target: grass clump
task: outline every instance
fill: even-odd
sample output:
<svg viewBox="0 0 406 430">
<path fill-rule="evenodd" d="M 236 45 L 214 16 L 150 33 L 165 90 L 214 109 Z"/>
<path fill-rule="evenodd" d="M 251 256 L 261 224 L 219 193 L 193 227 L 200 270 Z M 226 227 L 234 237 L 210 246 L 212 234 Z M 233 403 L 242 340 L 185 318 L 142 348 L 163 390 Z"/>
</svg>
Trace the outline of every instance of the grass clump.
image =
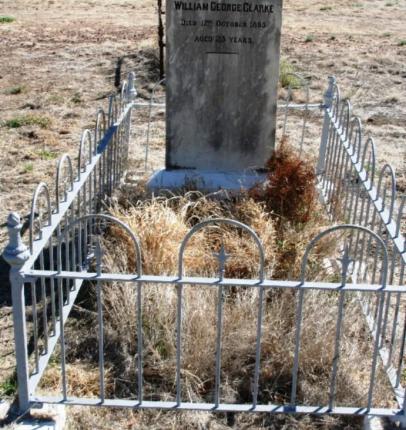
<svg viewBox="0 0 406 430">
<path fill-rule="evenodd" d="M 8 378 L 0 384 L 0 399 L 6 397 L 14 397 L 17 392 L 17 379 L 15 374 L 14 374 Z"/>
<path fill-rule="evenodd" d="M 305 38 L 305 43 L 309 43 L 314 41 L 315 39 L 314 35 L 307 35 Z"/>
<path fill-rule="evenodd" d="M 143 250 L 143 265 L 145 273 L 156 274 L 176 274 L 178 266 L 178 252 L 180 244 L 190 229 L 199 222 L 207 219 L 228 218 L 240 221 L 250 226 L 261 235 L 262 243 L 267 250 L 265 262 L 269 267 L 274 260 L 272 248 L 274 237 L 273 221 L 264 211 L 263 205 L 248 197 L 239 199 L 212 200 L 208 199 L 198 192 L 190 192 L 183 196 L 178 196 L 170 198 L 160 197 L 138 202 L 124 211 L 118 208 L 113 209 L 113 214 L 127 223 L 139 236 Z M 190 245 L 193 252 L 185 254 L 185 266 L 188 273 L 194 276 L 209 276 L 216 272 L 217 261 L 213 254 L 219 252 L 222 243 L 227 251 L 236 255 L 226 269 L 226 276 L 232 277 L 251 276 L 258 276 L 257 264 L 252 264 L 252 261 L 258 261 L 258 250 L 249 237 L 233 227 L 208 229 L 195 235 Z M 119 235 L 118 231 L 114 231 L 114 236 Z M 205 265 L 201 264 L 204 259 Z"/>
<path fill-rule="evenodd" d="M 78 92 L 76 92 L 71 99 L 72 103 L 77 104 L 75 105 L 80 104 L 83 102 L 81 94 Z"/>
<path fill-rule="evenodd" d="M 55 152 L 50 151 L 46 149 L 45 149 L 38 151 L 37 154 L 42 160 L 53 160 L 57 158 L 58 154 Z"/>
<path fill-rule="evenodd" d="M 40 115 L 33 115 L 30 114 L 18 116 L 4 122 L 4 126 L 8 128 L 20 128 L 24 126 L 37 126 L 41 128 L 46 129 L 50 127 L 52 121 L 48 117 Z"/>
<path fill-rule="evenodd" d="M 15 21 L 15 18 L 11 16 L 6 16 L 2 15 L 1 17 L 0 15 L 0 24 L 2 24 L 11 23 Z"/>
<path fill-rule="evenodd" d="M 20 94 L 24 91 L 25 87 L 22 85 L 18 85 L 11 87 L 5 90 L 4 93 L 7 95 L 16 95 Z"/>
<path fill-rule="evenodd" d="M 34 167 L 33 163 L 29 162 L 30 163 L 26 163 L 23 168 L 23 173 L 25 173 L 25 174 L 33 172 L 34 168 Z"/>
<path fill-rule="evenodd" d="M 301 88 L 301 81 L 299 77 L 295 75 L 296 71 L 292 64 L 285 60 L 281 60 L 280 67 L 280 72 L 279 79 L 280 85 L 284 88 L 288 88 L 297 89 Z"/>
</svg>

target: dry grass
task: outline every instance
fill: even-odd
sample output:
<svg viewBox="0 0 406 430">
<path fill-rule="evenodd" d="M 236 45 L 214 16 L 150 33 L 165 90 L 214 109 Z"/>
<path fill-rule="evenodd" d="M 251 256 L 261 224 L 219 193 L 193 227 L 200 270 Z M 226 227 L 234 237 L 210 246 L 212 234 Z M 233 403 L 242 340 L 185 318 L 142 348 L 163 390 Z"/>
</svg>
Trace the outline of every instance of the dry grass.
<svg viewBox="0 0 406 430">
<path fill-rule="evenodd" d="M 219 218 L 231 218 L 242 222 L 250 226 L 261 235 L 261 239 L 266 251 L 266 265 L 270 271 L 276 256 L 272 253 L 275 233 L 272 219 L 263 211 L 263 205 L 256 203 L 251 199 L 226 200 L 220 201 L 210 200 L 196 192 L 191 192 L 186 195 L 169 198 L 161 197 L 140 201 L 123 211 L 117 207 L 111 211 L 113 215 L 126 222 L 133 231 L 139 236 L 143 250 L 143 262 L 144 272 L 150 274 L 177 274 L 179 245 L 192 226 L 203 220 Z M 236 255 L 227 267 L 226 276 L 242 277 L 247 276 L 258 276 L 258 266 L 252 262 L 258 261 L 258 250 L 252 241 L 247 241 L 247 235 L 241 235 L 239 231 L 231 227 L 225 229 L 211 228 L 200 232 L 193 237 L 185 255 L 185 264 L 186 272 L 191 275 L 207 276 L 214 273 L 217 264 L 213 253 L 218 252 L 222 242 L 230 254 Z M 205 262 L 204 266 L 200 265 L 203 259 Z M 225 234 L 219 237 L 222 230 Z M 116 230 L 113 235 L 117 237 Z"/>
<path fill-rule="evenodd" d="M 69 390 L 68 395 L 72 396 L 93 398 L 99 396 L 99 372 L 96 367 L 88 365 L 82 365 L 80 362 L 67 366 L 66 371 L 67 379 L 69 382 Z M 51 390 L 58 390 L 60 387 L 60 377 L 61 371 L 56 362 L 49 365 L 45 375 L 42 379 L 40 384 L 39 391 L 49 392 Z M 112 389 L 110 371 L 107 369 L 106 374 L 107 388 L 110 392 Z"/>
<path fill-rule="evenodd" d="M 263 241 L 266 252 L 266 274 L 272 276 L 275 265 L 283 276 L 299 272 L 300 257 L 296 258 L 286 273 L 278 262 L 280 224 L 258 203 L 247 196 L 228 200 L 210 200 L 195 192 L 183 196 L 147 199 L 131 204 L 128 200 L 126 208 L 114 207 L 111 212 L 126 223 L 138 234 L 143 252 L 143 270 L 149 274 L 177 274 L 177 253 L 181 241 L 192 226 L 204 219 L 223 217 L 239 219 L 253 227 Z M 171 285 L 143 285 L 142 303 L 144 399 L 174 400 L 175 396 L 175 374 L 177 289 Z M 213 401 L 215 356 L 217 288 L 185 286 L 183 291 L 182 362 L 182 396 L 184 401 Z M 254 289 L 231 287 L 225 289 L 222 359 L 222 401 L 249 403 L 254 372 L 258 291 Z M 137 398 L 137 336 L 136 289 L 134 285 L 110 283 L 103 285 L 107 381 L 107 396 L 121 398 Z M 310 405 L 327 404 L 336 327 L 338 296 L 334 293 L 308 291 L 305 296 L 298 393 L 299 402 Z M 270 290 L 266 294 L 263 322 L 262 355 L 259 401 L 285 404 L 289 402 L 293 361 L 297 291 Z M 372 357 L 370 338 L 354 296 L 347 295 L 336 396 L 338 404 L 347 406 L 365 404 Z M 231 256 L 226 268 L 226 277 L 256 278 L 258 271 L 257 252 L 253 243 L 237 229 L 226 227 L 205 230 L 196 235 L 185 255 L 185 266 L 187 275 L 218 276 L 218 264 L 212 253 L 218 252 L 221 242 Z M 182 428 L 187 429 L 230 428 L 230 418 L 213 414 L 96 411 L 92 414 L 76 407 L 71 418 L 72 428 L 78 429 L 97 424 L 97 428 L 103 428 L 102 420 L 117 420 L 119 428 Z M 97 394 L 96 370 L 89 370 L 97 361 L 97 325 L 94 310 L 94 289 L 90 296 L 84 311 L 68 331 L 68 359 L 72 367 L 89 379 L 88 396 Z M 324 419 L 256 416 L 241 414 L 235 416 L 234 428 L 287 428 L 309 429 L 357 428 L 356 420 L 329 418 Z M 134 254 L 128 238 L 113 226 L 105 243 L 104 271 L 134 272 Z M 297 240 L 297 226 L 290 224 L 284 231 L 297 255 L 302 255 L 305 242 L 323 227 L 313 219 L 300 226 L 301 240 Z M 320 262 L 336 251 L 336 244 L 329 243 L 319 248 L 312 258 L 309 279 L 325 270 Z M 379 371 L 374 405 L 390 406 L 390 398 L 384 375 Z M 69 379 L 72 394 L 83 394 L 81 380 Z M 48 386 L 55 386 L 54 373 L 46 378 Z M 88 334 L 84 340 L 81 335 L 85 330 Z"/>
</svg>

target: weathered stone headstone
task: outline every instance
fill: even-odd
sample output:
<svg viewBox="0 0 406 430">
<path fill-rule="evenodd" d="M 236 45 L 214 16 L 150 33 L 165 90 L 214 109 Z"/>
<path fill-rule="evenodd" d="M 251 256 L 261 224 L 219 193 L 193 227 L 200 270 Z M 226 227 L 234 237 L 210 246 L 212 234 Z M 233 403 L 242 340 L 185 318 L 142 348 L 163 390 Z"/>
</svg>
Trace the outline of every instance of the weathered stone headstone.
<svg viewBox="0 0 406 430">
<path fill-rule="evenodd" d="M 167 130 L 166 169 L 174 171 L 178 169 L 217 173 L 222 172 L 232 172 L 261 171 L 275 146 L 276 115 L 282 7 L 282 0 L 217 0 L 213 1 L 183 0 L 167 0 L 166 12 L 167 18 L 167 59 L 166 76 L 167 98 Z"/>
</svg>

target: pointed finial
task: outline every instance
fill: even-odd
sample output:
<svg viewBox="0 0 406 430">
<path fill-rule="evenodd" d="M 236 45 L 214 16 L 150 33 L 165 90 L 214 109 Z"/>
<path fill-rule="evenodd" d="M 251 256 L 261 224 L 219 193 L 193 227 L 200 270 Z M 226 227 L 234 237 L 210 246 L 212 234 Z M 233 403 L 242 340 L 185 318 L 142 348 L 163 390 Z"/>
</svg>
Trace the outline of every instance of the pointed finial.
<svg viewBox="0 0 406 430">
<path fill-rule="evenodd" d="M 330 109 L 332 105 L 333 102 L 334 88 L 336 84 L 336 79 L 333 75 L 328 78 L 328 86 L 326 91 L 324 95 L 324 108 L 326 109 Z"/>
<path fill-rule="evenodd" d="M 96 265 L 97 275 L 100 276 L 102 271 L 102 265 L 103 251 L 102 249 L 100 236 L 98 236 L 94 239 L 95 241 L 95 247 L 94 251 L 96 260 Z"/>
<path fill-rule="evenodd" d="M 133 102 L 136 98 L 138 94 L 136 88 L 135 89 L 135 84 L 136 76 L 134 72 L 130 72 L 129 74 L 128 83 L 128 102 Z"/>
<path fill-rule="evenodd" d="M 225 250 L 224 243 L 222 243 L 219 253 L 213 253 L 213 256 L 216 257 L 219 263 L 219 277 L 221 281 L 224 279 L 225 267 L 227 261 L 230 257 L 231 256 L 227 254 Z"/>
<path fill-rule="evenodd" d="M 7 221 L 7 225 L 9 237 L 9 242 L 3 253 L 3 258 L 11 267 L 16 268 L 21 268 L 24 264 L 30 257 L 30 253 L 28 249 L 23 242 L 21 236 L 21 231 L 22 227 L 21 220 L 19 214 L 15 213 L 11 213 L 8 217 Z"/>
<path fill-rule="evenodd" d="M 346 283 L 346 282 L 350 265 L 355 261 L 350 258 L 349 246 L 346 244 L 344 249 L 344 253 L 342 257 L 337 260 L 340 261 L 342 265 L 341 277 L 343 287 Z"/>
</svg>

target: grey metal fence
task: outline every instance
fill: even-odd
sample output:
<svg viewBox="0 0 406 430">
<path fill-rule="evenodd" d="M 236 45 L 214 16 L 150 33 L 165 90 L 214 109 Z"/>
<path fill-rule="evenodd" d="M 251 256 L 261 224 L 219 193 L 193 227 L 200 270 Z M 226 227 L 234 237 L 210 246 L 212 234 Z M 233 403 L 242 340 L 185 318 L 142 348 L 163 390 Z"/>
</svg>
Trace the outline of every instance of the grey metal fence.
<svg viewBox="0 0 406 430">
<path fill-rule="evenodd" d="M 3 254 L 4 258 L 11 266 L 11 278 L 20 409 L 27 409 L 32 400 L 31 396 L 41 378 L 58 341 L 64 346 L 64 325 L 76 299 L 83 281 L 79 279 L 73 280 L 53 280 L 47 284 L 44 279 L 39 280 L 26 275 L 32 268 L 56 270 L 86 270 L 90 252 L 89 245 L 95 226 L 90 222 L 82 229 L 66 231 L 65 227 L 77 218 L 92 213 L 99 213 L 103 208 L 103 204 L 120 182 L 126 167 L 130 134 L 131 116 L 135 94 L 134 81 L 136 76 L 131 72 L 128 82 L 123 83 L 122 94 L 109 97 L 109 105 L 107 114 L 103 109 L 98 109 L 94 131 L 85 130 L 80 141 L 77 165 L 75 170 L 71 158 L 66 154 L 61 157 L 57 167 L 54 205 L 51 200 L 51 192 L 46 184 L 40 183 L 34 193 L 29 223 L 29 248 L 25 247 L 20 237 L 21 224 L 19 214 L 11 214 L 8 219 L 10 241 Z M 27 341 L 27 336 L 33 336 L 31 358 L 29 361 Z M 30 311 L 27 316 L 25 292 L 30 289 L 29 299 Z"/>
<path fill-rule="evenodd" d="M 20 408 L 25 411 L 34 403 L 56 403 L 98 406 L 221 412 L 248 412 L 365 415 L 387 416 L 402 421 L 405 415 L 404 390 L 402 386 L 406 320 L 404 294 L 405 239 L 401 232 L 404 198 L 397 211 L 393 171 L 385 166 L 376 183 L 374 146 L 370 139 L 363 146 L 360 120 L 351 120 L 348 102 L 341 102 L 335 80 L 331 78 L 323 106 L 325 114 L 318 168 L 321 192 L 332 221 L 345 223 L 322 232 L 308 245 L 302 261 L 302 274 L 298 281 L 267 279 L 264 267 L 264 250 L 260 239 L 250 227 L 232 220 L 220 219 L 207 221 L 195 226 L 180 244 L 178 273 L 172 276 L 152 276 L 142 272 L 141 246 L 135 233 L 119 220 L 101 213 L 103 204 L 121 180 L 128 152 L 131 112 L 135 105 L 134 75 L 119 99 L 112 96 L 108 115 L 98 111 L 95 133 L 85 131 L 80 146 L 76 177 L 70 158 L 64 156 L 59 164 L 55 190 L 56 204 L 52 205 L 48 188 L 42 183 L 34 194 L 30 226 L 30 248 L 26 248 L 21 241 L 19 216 L 13 213 L 9 218 L 10 243 L 3 254 L 12 266 L 11 275 Z M 113 398 L 106 391 L 106 369 L 104 351 L 103 291 L 112 282 L 124 283 L 135 290 L 136 326 L 133 335 L 137 340 L 135 390 L 130 398 Z M 184 348 L 185 288 L 213 288 L 217 296 L 211 397 L 204 401 L 191 401 L 184 389 L 185 370 L 183 366 Z M 94 399 L 70 396 L 66 371 L 65 324 L 82 284 L 87 281 L 96 284 L 99 390 Z M 176 290 L 176 319 L 173 329 L 174 345 L 172 393 L 146 393 L 144 369 L 146 335 L 143 320 L 145 289 L 150 285 Z M 229 402 L 222 393 L 224 378 L 222 364 L 224 314 L 225 302 L 232 288 L 257 293 L 253 302 L 255 341 L 248 348 L 253 361 L 247 381 L 250 394 L 245 401 Z M 206 278 L 186 275 L 184 255 L 190 240 L 203 229 L 225 225 L 238 229 L 256 244 L 258 255 L 258 275 L 256 279 L 226 279 L 225 270 L 229 256 L 223 245 L 217 254 L 218 272 L 216 277 Z M 317 291 L 330 296 L 337 314 L 328 335 L 333 338 L 333 349 L 323 387 L 324 400 L 308 401 L 299 389 L 302 369 L 301 356 L 310 339 L 303 336 L 306 299 Z M 267 401 L 260 395 L 265 386 L 261 376 L 273 355 L 264 351 L 269 294 L 276 291 L 292 291 L 292 326 L 286 360 L 290 373 L 288 385 L 291 393 L 280 400 Z M 369 346 L 368 371 L 364 373 L 365 381 L 358 400 L 349 405 L 337 394 L 342 371 L 344 325 L 350 323 L 346 311 L 348 303 L 356 295 L 372 335 Z M 135 270 L 131 273 L 104 273 L 102 269 L 103 236 L 110 224 L 122 229 L 129 238 L 135 257 Z M 338 235 L 340 268 L 338 279 L 314 282 L 307 279 L 310 255 L 322 241 Z M 57 396 L 42 395 L 37 388 L 57 343 L 60 348 L 61 393 Z M 397 401 L 396 405 L 377 405 L 374 397 L 377 385 L 377 372 L 387 371 Z M 28 350 L 28 337 L 33 338 L 32 354 Z M 26 306 L 26 291 L 30 292 L 29 306 Z"/>
<path fill-rule="evenodd" d="M 387 275 L 389 284 L 399 286 L 400 292 L 386 294 L 380 306 L 373 302 L 370 296 L 360 295 L 362 308 L 374 337 L 379 337 L 376 331 L 381 324 L 380 354 L 391 384 L 401 407 L 404 400 L 404 391 L 401 385 L 404 366 L 406 323 L 405 301 L 401 293 L 405 286 L 406 240 L 402 229 L 406 215 L 405 206 L 406 196 L 397 194 L 395 170 L 388 163 L 381 168 L 377 166 L 376 148 L 373 138 L 364 138 L 361 120 L 352 115 L 350 101 L 341 99 L 339 88 L 334 78 L 330 78 L 329 87 L 325 96 L 325 114 L 322 141 L 318 165 L 319 183 L 321 194 L 332 222 L 347 222 L 368 228 L 382 239 L 388 252 L 388 273 L 380 271 L 377 259 L 371 255 L 371 240 L 359 232 L 353 235 L 350 244 L 355 263 L 352 274 L 355 281 L 369 283 L 381 282 L 383 277 Z"/>
</svg>

